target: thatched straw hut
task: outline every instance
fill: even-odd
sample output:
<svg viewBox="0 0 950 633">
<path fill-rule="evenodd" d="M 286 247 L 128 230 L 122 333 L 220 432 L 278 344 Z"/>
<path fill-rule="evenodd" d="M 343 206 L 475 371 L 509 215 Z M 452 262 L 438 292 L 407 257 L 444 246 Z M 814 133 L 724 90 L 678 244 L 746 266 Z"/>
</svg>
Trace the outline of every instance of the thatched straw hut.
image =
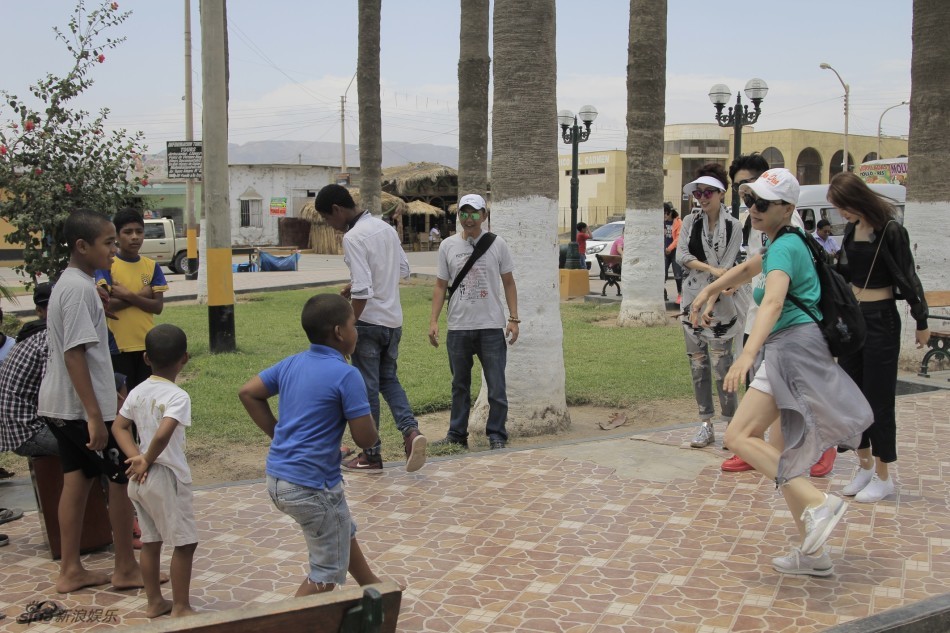
<svg viewBox="0 0 950 633">
<path fill-rule="evenodd" d="M 458 178 L 457 171 L 453 168 L 435 163 L 420 162 L 387 168 L 382 171 L 382 190 L 399 196 L 408 200 L 420 200 L 441 208 L 457 199 L 458 193 Z"/>
<path fill-rule="evenodd" d="M 441 217 L 444 213 L 442 209 L 426 203 L 420 200 L 414 200 L 407 203 L 409 216 L 418 215 Z"/>
<path fill-rule="evenodd" d="M 311 247 L 314 253 L 327 254 L 342 254 L 342 235 L 329 226 L 320 214 L 316 212 L 313 202 L 308 202 L 301 211 L 301 217 L 311 222 Z M 397 231 L 401 234 L 402 217 L 407 213 L 409 208 L 403 200 L 393 195 L 383 192 L 381 198 L 383 217 L 394 217 Z M 358 209 L 361 205 L 359 188 L 350 188 L 349 190 Z"/>
</svg>

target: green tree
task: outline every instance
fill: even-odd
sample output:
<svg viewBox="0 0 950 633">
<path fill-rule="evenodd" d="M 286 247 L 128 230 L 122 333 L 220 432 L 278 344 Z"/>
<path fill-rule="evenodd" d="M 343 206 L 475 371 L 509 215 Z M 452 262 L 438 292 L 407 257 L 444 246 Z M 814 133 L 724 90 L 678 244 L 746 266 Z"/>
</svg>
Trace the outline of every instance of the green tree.
<svg viewBox="0 0 950 633">
<path fill-rule="evenodd" d="M 63 222 L 72 209 L 85 208 L 109 214 L 129 202 L 138 185 L 147 183 L 146 176 L 134 176 L 137 159 L 144 151 L 142 132 L 130 134 L 125 130 L 104 131 L 109 109 L 101 109 L 96 116 L 73 106 L 73 101 L 92 85 L 92 70 L 106 61 L 106 53 L 126 39 L 106 37 L 106 33 L 126 20 L 131 12 L 119 12 L 118 2 L 108 2 L 87 13 L 83 0 L 79 0 L 68 23 L 68 33 L 54 27 L 56 38 L 64 44 L 74 60 L 72 68 L 62 77 L 50 74 L 29 87 L 30 98 L 22 98 L 6 90 L 1 90 L 0 159 L 0 215 L 15 228 L 6 238 L 9 243 L 24 243 L 24 264 L 15 269 L 32 285 L 41 274 L 55 280 L 67 264 L 68 255 L 62 233 Z"/>
</svg>

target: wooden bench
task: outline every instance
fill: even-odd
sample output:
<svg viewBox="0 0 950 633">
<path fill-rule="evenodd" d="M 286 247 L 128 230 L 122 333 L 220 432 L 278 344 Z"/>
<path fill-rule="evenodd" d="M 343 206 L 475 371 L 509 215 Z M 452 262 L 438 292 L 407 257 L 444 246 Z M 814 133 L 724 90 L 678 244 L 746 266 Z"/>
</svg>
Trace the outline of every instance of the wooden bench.
<svg viewBox="0 0 950 633">
<path fill-rule="evenodd" d="M 936 328 L 931 329 L 930 338 L 927 345 L 930 349 L 926 352 L 921 362 L 920 369 L 917 375 L 929 378 L 928 367 L 932 358 L 937 357 L 950 363 L 950 324 L 946 327 Z M 934 291 L 924 293 L 929 308 L 945 308 L 950 307 L 950 291 Z M 944 321 L 950 321 L 950 316 L 930 314 L 929 318 Z"/>
<path fill-rule="evenodd" d="M 270 603 L 249 605 L 225 611 L 207 612 L 183 618 L 169 619 L 126 629 L 130 631 L 144 633 L 286 633 L 301 631 L 309 633 L 395 633 L 402 591 L 395 582 L 384 582 L 379 584 L 332 591 L 327 593 Z"/>
<path fill-rule="evenodd" d="M 605 281 L 602 291 L 602 296 L 606 296 L 606 289 L 611 286 L 615 286 L 617 291 L 617 296 L 621 296 L 621 290 L 620 286 L 622 257 L 618 255 L 605 255 L 595 254 L 600 270 L 599 278 Z"/>
</svg>

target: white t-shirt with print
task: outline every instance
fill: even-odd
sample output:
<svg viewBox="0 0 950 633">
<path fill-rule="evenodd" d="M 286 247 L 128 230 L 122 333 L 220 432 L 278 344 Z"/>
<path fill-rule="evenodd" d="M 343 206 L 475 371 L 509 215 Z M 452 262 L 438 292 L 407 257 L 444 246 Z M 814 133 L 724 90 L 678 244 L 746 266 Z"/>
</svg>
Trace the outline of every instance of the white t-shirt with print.
<svg viewBox="0 0 950 633">
<path fill-rule="evenodd" d="M 513 272 L 514 262 L 509 248 L 503 238 L 497 236 L 490 247 L 474 264 L 449 301 L 447 326 L 449 330 L 469 330 L 505 328 L 506 318 L 502 303 L 502 292 L 501 275 Z M 487 233 L 483 232 L 478 239 L 467 240 L 459 233 L 443 240 L 439 249 L 437 277 L 451 285 L 473 252 L 475 245 Z"/>
<path fill-rule="evenodd" d="M 164 465 L 172 470 L 179 481 L 185 484 L 192 483 L 191 473 L 185 455 L 185 427 L 191 426 L 191 406 L 189 394 L 170 381 L 153 375 L 137 386 L 128 395 L 120 411 L 121 415 L 135 423 L 140 439 L 140 452 L 146 453 L 159 428 L 163 418 L 169 417 L 179 421 L 166 447 L 154 462 Z"/>
</svg>

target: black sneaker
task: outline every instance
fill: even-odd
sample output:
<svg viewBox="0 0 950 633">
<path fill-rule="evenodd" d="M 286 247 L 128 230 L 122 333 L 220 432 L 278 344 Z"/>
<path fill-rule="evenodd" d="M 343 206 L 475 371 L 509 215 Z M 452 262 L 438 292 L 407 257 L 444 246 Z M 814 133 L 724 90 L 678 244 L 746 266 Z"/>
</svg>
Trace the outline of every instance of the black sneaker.
<svg viewBox="0 0 950 633">
<path fill-rule="evenodd" d="M 458 440 L 447 436 L 443 439 L 437 440 L 431 443 L 431 447 L 458 446 L 467 449 L 469 449 L 467 439 L 462 440 Z"/>
<path fill-rule="evenodd" d="M 378 456 L 370 456 L 360 451 L 358 456 L 342 463 L 342 467 L 347 470 L 365 472 L 372 474 L 381 474 L 383 471 L 383 460 Z"/>
<path fill-rule="evenodd" d="M 506 441 L 502 439 L 498 438 L 490 438 L 489 442 L 490 450 L 497 450 L 506 448 Z"/>
</svg>

